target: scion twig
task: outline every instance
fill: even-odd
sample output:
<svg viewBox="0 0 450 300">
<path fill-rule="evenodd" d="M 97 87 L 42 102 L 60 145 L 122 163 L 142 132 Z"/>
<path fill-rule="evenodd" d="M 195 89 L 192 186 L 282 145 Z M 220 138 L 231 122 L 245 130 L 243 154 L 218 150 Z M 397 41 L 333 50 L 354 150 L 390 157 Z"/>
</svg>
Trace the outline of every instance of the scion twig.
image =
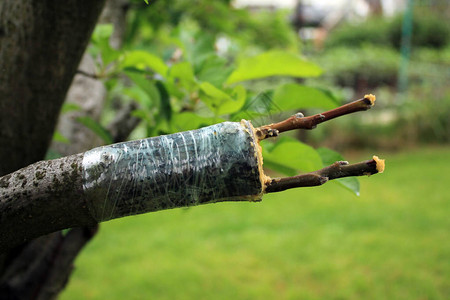
<svg viewBox="0 0 450 300">
<path fill-rule="evenodd" d="M 271 179 L 266 185 L 265 193 L 277 192 L 292 188 L 314 186 L 318 186 L 323 184 L 330 180 L 345 177 L 355 176 L 372 175 L 378 173 L 382 173 L 384 170 L 384 160 L 380 159 L 374 155 L 372 160 L 363 161 L 355 164 L 350 164 L 346 161 L 338 161 L 320 170 L 291 177 L 279 178 Z"/>
<path fill-rule="evenodd" d="M 337 117 L 356 112 L 370 109 L 375 104 L 375 95 L 369 94 L 363 98 L 341 106 L 337 108 L 318 114 L 306 117 L 302 113 L 298 113 L 283 121 L 277 123 L 266 125 L 256 128 L 256 134 L 259 140 L 261 140 L 278 135 L 279 133 L 296 129 L 314 129 L 319 124 Z"/>
</svg>

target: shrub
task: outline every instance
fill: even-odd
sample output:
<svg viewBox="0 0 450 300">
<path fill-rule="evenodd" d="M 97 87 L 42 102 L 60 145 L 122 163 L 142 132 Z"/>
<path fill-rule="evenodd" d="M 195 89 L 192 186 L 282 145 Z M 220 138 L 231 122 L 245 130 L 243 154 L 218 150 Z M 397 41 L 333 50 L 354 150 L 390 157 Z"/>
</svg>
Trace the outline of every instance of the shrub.
<svg viewBox="0 0 450 300">
<path fill-rule="evenodd" d="M 412 46 L 436 48 L 444 48 L 450 41 L 450 29 L 448 23 L 439 18 L 433 14 L 421 11 L 420 14 L 416 12 L 413 18 L 412 41 L 411 39 Z M 397 48 L 400 48 L 401 44 L 402 30 L 402 24 L 403 20 L 402 16 L 398 16 L 390 23 L 388 35 L 390 43 Z"/>
<path fill-rule="evenodd" d="M 367 88 L 379 86 L 381 84 L 395 85 L 400 55 L 394 50 L 387 47 L 378 47 L 366 45 L 358 48 L 353 48 L 341 47 L 329 50 L 316 58 L 318 63 L 327 71 L 324 76 L 330 79 L 335 85 L 351 87 L 358 91 L 361 83 Z"/>
<path fill-rule="evenodd" d="M 341 25 L 332 32 L 325 45 L 328 48 L 343 46 L 350 47 L 357 47 L 368 43 L 377 45 L 392 46 L 399 49 L 401 45 L 402 35 L 402 31 L 403 15 L 398 15 L 391 20 L 380 18 L 373 18 L 361 23 L 349 23 Z M 416 12 L 413 17 L 412 40 L 412 46 L 419 47 L 442 48 L 446 46 L 450 41 L 450 25 L 435 14 L 421 10 L 420 13 Z"/>
<path fill-rule="evenodd" d="M 379 18 L 372 18 L 360 23 L 347 23 L 340 26 L 333 30 L 330 35 L 325 44 L 326 48 L 342 47 L 340 46 L 351 47 L 358 47 L 367 44 L 387 45 L 390 43 L 387 32 L 389 31 L 389 22 L 387 19 Z"/>
</svg>

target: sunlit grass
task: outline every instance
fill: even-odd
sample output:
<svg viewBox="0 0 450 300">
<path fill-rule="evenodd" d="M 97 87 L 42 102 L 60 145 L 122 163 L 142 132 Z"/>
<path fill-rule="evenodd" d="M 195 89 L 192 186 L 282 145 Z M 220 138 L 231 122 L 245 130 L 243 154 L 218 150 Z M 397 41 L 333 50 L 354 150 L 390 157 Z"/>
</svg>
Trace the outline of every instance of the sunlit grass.
<svg viewBox="0 0 450 300">
<path fill-rule="evenodd" d="M 111 221 L 102 225 L 99 233 L 78 258 L 75 272 L 61 299 L 446 299 L 450 293 L 450 149 L 439 148 L 418 150 L 405 154 L 387 155 L 386 173 L 362 179 L 361 198 L 331 183 L 319 188 L 306 188 L 265 196 L 262 203 L 225 203 L 165 211 Z"/>
</svg>

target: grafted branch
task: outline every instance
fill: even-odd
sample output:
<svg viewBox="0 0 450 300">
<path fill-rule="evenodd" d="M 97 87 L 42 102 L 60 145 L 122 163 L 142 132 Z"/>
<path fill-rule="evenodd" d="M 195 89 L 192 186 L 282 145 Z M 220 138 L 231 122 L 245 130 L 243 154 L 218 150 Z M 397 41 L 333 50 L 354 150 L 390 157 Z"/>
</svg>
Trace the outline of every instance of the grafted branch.
<svg viewBox="0 0 450 300">
<path fill-rule="evenodd" d="M 255 130 L 249 121 L 243 120 L 239 122 L 224 122 L 196 130 L 95 148 L 86 152 L 51 161 L 39 162 L 0 178 L 0 252 L 27 240 L 65 228 L 84 226 L 92 226 L 97 223 L 120 217 L 172 208 L 226 201 L 259 201 L 264 193 L 275 192 L 298 187 L 321 185 L 329 180 L 350 176 L 370 175 L 384 171 L 384 162 L 376 157 L 371 160 L 350 165 L 346 162 L 337 162 L 318 171 L 287 178 L 269 179 L 262 170 L 262 154 L 258 143 L 261 137 L 255 135 Z M 275 132 L 309 127 L 341 115 L 369 108 L 373 105 L 374 96 L 367 96 L 362 99 L 316 116 L 309 117 L 303 122 L 292 119 L 262 127 Z"/>
<path fill-rule="evenodd" d="M 332 119 L 348 114 L 360 111 L 364 111 L 369 109 L 375 104 L 375 95 L 369 94 L 363 98 L 341 106 L 337 108 L 318 114 L 306 117 L 302 113 L 298 113 L 283 121 L 276 123 L 263 126 L 256 129 L 256 133 L 259 139 L 261 140 L 277 135 L 282 132 L 298 129 L 314 129 L 319 124 Z"/>
<path fill-rule="evenodd" d="M 266 186 L 266 193 L 280 192 L 281 191 L 293 188 L 314 186 L 318 186 L 323 184 L 330 180 L 344 177 L 368 175 L 369 176 L 378 173 L 383 173 L 385 164 L 383 160 L 374 155 L 373 159 L 353 164 L 350 164 L 346 161 L 338 161 L 329 166 L 314 172 L 306 173 L 291 177 L 277 178 L 272 179 Z"/>
</svg>

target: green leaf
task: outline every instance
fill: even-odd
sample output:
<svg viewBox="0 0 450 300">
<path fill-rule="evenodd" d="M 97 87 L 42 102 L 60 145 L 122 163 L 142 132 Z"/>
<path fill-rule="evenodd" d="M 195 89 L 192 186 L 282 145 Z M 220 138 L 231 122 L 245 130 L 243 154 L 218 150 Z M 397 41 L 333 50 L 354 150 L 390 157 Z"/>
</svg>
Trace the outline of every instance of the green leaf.
<svg viewBox="0 0 450 300">
<path fill-rule="evenodd" d="M 104 40 L 108 40 L 112 34 L 114 30 L 113 24 L 98 24 L 95 28 L 93 34 L 92 33 L 92 38 L 93 42 L 97 42 L 96 43 Z"/>
<path fill-rule="evenodd" d="M 125 53 L 123 60 L 120 65 L 120 69 L 130 68 L 135 68 L 139 70 L 145 71 L 148 69 L 152 70 L 157 73 L 164 77 L 166 77 L 168 69 L 167 65 L 166 65 L 162 59 L 148 52 L 140 50 L 136 50 Z"/>
<path fill-rule="evenodd" d="M 327 148 L 318 148 L 317 151 L 319 154 L 322 160 L 323 164 L 324 167 L 332 164 L 337 161 L 344 161 L 344 158 L 339 153 L 334 151 Z M 343 178 L 340 178 L 332 181 L 337 183 L 343 187 L 351 191 L 357 195 L 359 196 L 360 192 L 360 187 L 359 180 L 355 177 L 347 177 Z"/>
<path fill-rule="evenodd" d="M 268 167 L 275 167 L 275 170 L 291 176 L 297 173 L 292 171 L 299 171 L 308 172 L 315 171 L 322 168 L 322 162 L 321 158 L 315 149 L 310 146 L 292 138 L 287 137 L 283 137 L 274 145 L 270 145 L 270 142 L 262 141 L 261 144 L 264 147 L 262 152 L 264 159 L 264 165 Z"/>
<path fill-rule="evenodd" d="M 218 116 L 224 115 L 231 114 L 240 110 L 245 103 L 245 89 L 241 86 L 236 87 L 233 91 L 233 93 L 236 97 L 236 100 L 223 91 L 217 88 L 209 82 L 204 82 L 200 84 L 200 88 L 204 94 L 202 98 L 203 102 Z"/>
<path fill-rule="evenodd" d="M 130 87 L 126 87 L 121 89 L 121 94 L 126 95 L 137 102 L 143 107 L 149 110 L 152 106 L 153 102 L 151 98 L 148 93 L 138 86 L 134 85 Z"/>
<path fill-rule="evenodd" d="M 164 118 L 166 120 L 170 122 L 172 114 L 172 110 L 170 101 L 170 97 L 164 85 L 161 81 L 157 81 L 156 83 L 156 87 L 159 92 L 160 97 L 160 101 L 159 112 Z"/>
<path fill-rule="evenodd" d="M 101 55 L 104 67 L 110 63 L 115 60 L 120 56 L 120 52 L 114 49 L 110 46 L 109 39 L 112 34 L 114 29 L 112 24 L 100 24 L 95 27 L 91 40 L 93 44 L 96 46 Z"/>
<path fill-rule="evenodd" d="M 144 1 L 148 6 L 149 4 L 148 0 L 144 0 Z"/>
<path fill-rule="evenodd" d="M 158 115 L 154 117 L 158 121 L 161 115 L 165 120 L 169 121 L 171 120 L 172 110 L 170 100 L 170 96 L 164 84 L 160 81 L 148 80 L 145 74 L 141 74 L 133 72 L 126 72 L 127 76 L 141 89 L 148 95 L 152 102 L 157 105 L 158 109 Z"/>
<path fill-rule="evenodd" d="M 69 144 L 70 142 L 69 140 L 58 131 L 55 131 L 53 137 L 53 139 L 54 141 L 66 144 Z"/>
<path fill-rule="evenodd" d="M 182 62 L 175 64 L 171 67 L 169 75 L 172 77 L 189 81 L 195 81 L 194 73 L 191 64 L 188 62 Z"/>
<path fill-rule="evenodd" d="M 165 83 L 167 88 L 172 96 L 176 96 L 172 92 L 173 88 L 186 92 L 192 92 L 197 89 L 196 79 L 194 73 L 192 66 L 189 62 L 182 62 L 175 64 L 170 68 L 169 74 L 169 79 Z M 184 93 L 183 94 L 181 97 L 183 97 Z"/>
<path fill-rule="evenodd" d="M 221 90 L 215 87 L 215 86 L 208 82 L 204 82 L 200 84 L 200 89 L 208 96 L 217 99 L 221 99 L 225 101 L 231 101 L 231 97 L 227 94 Z"/>
<path fill-rule="evenodd" d="M 240 103 L 245 104 L 245 103 L 247 96 L 247 92 L 243 85 L 238 85 L 233 89 L 232 94 L 232 95 L 238 103 Z"/>
<path fill-rule="evenodd" d="M 152 103 L 157 103 L 159 106 L 160 100 L 160 95 L 158 90 L 155 85 L 154 81 L 152 80 L 147 79 L 145 74 L 133 72 L 125 72 L 125 73 L 136 85 L 138 87 L 147 94 L 150 99 L 151 99 Z M 151 108 L 148 106 L 143 106 L 149 108 Z M 143 104 L 145 103 L 140 103 Z"/>
<path fill-rule="evenodd" d="M 132 67 L 128 66 L 123 68 L 123 71 L 129 73 L 135 73 L 149 75 L 153 75 L 153 73 L 151 71 L 147 70 L 139 69 L 135 67 Z"/>
<path fill-rule="evenodd" d="M 179 114 L 175 115 L 172 122 L 173 132 L 177 132 L 189 130 L 192 130 L 226 121 L 224 119 L 218 118 L 212 118 L 202 117 L 192 112 L 184 112 Z"/>
<path fill-rule="evenodd" d="M 238 121 L 244 119 L 255 121 L 260 125 L 266 123 L 268 124 L 274 121 L 272 112 L 280 113 L 281 110 L 272 100 L 273 91 L 269 90 L 268 91 L 262 92 L 255 96 L 247 96 L 245 103 L 242 107 L 239 112 L 233 114 L 231 120 L 234 121 Z"/>
<path fill-rule="evenodd" d="M 221 87 L 231 73 L 233 69 L 228 63 L 227 59 L 217 56 L 215 53 L 210 55 L 204 60 L 202 62 L 198 67 L 196 71 L 196 74 L 200 82 L 201 81 L 207 81 L 217 87 Z"/>
<path fill-rule="evenodd" d="M 263 78 L 273 76 L 313 77 L 317 77 L 323 72 L 318 66 L 305 60 L 296 54 L 280 51 L 270 51 L 261 54 L 254 57 L 242 60 L 237 69 L 231 74 L 227 80 L 227 84 L 230 84 L 243 81 Z"/>
<path fill-rule="evenodd" d="M 189 28 L 182 27 L 180 34 L 180 39 L 183 44 L 184 49 L 184 53 L 187 60 L 193 64 L 196 75 L 197 73 L 198 67 L 202 65 L 204 61 L 212 55 L 216 55 L 215 46 L 216 39 L 215 35 L 211 34 L 206 31 L 200 31 L 196 33 L 189 30 Z"/>
<path fill-rule="evenodd" d="M 107 144 L 111 144 L 113 141 L 111 134 L 100 124 L 89 116 L 83 116 L 85 117 L 80 117 L 76 118 L 77 121 L 82 124 L 86 127 L 88 128 L 92 131 L 99 137 Z"/>
<path fill-rule="evenodd" d="M 62 107 L 61 109 L 61 113 L 63 114 L 72 111 L 77 111 L 81 110 L 81 108 L 78 104 L 70 102 L 65 102 Z"/>
<path fill-rule="evenodd" d="M 315 88 L 297 84 L 293 83 L 289 83 L 280 86 L 274 90 L 273 101 L 279 109 L 284 110 L 290 110 L 302 108 L 314 108 L 331 109 L 336 107 L 340 104 L 328 94 L 321 90 Z"/>
<path fill-rule="evenodd" d="M 153 123 L 153 120 L 150 115 L 148 110 L 138 109 L 133 111 L 132 111 L 131 115 L 137 117 L 141 119 L 149 126 Z"/>
</svg>

